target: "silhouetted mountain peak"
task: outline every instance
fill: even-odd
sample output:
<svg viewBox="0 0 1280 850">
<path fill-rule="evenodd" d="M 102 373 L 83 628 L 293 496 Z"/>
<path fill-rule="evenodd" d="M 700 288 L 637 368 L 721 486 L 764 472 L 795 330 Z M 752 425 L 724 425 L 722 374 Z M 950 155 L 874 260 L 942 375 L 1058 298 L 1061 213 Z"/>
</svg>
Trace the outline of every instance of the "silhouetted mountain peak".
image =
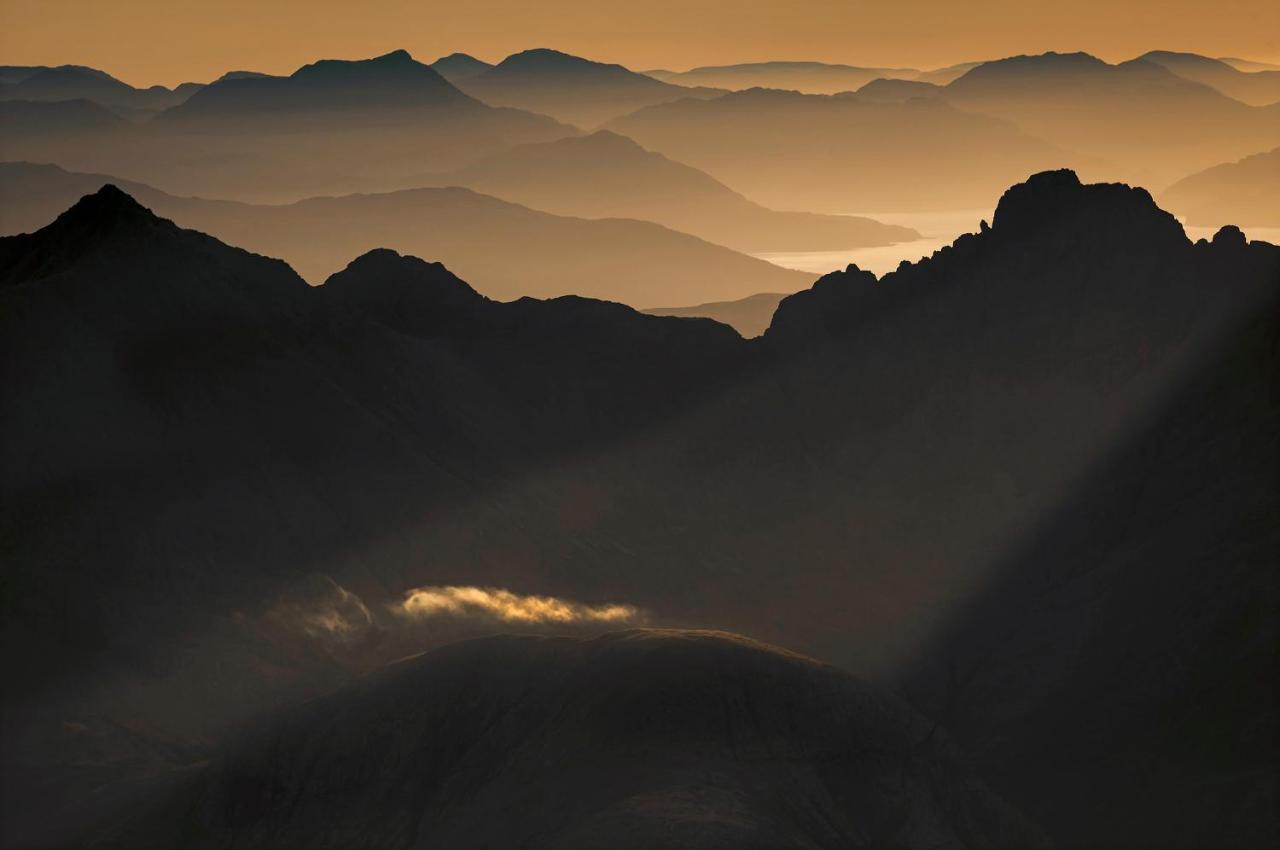
<svg viewBox="0 0 1280 850">
<path fill-rule="evenodd" d="M 563 69 L 585 69 L 597 64 L 584 58 L 547 48 L 535 48 L 510 55 L 501 62 L 498 67 L 534 69 L 540 70 Z"/>
<path fill-rule="evenodd" d="M 400 49 L 370 59 L 354 60 L 325 59 L 303 66 L 291 76 L 296 79 L 302 79 L 319 76 L 348 75 L 375 73 L 402 72 L 438 76 L 430 67 L 417 61 L 405 50 Z"/>
<path fill-rule="evenodd" d="M 60 215 L 50 227 L 60 229 L 64 238 L 80 239 L 93 234 L 103 235 L 123 230 L 163 225 L 176 229 L 176 225 L 158 217 L 128 194 L 113 184 L 105 184 L 97 191 L 83 197 L 65 212 Z"/>
<path fill-rule="evenodd" d="M 1238 246 L 1242 247 L 1247 244 L 1247 238 L 1240 228 L 1234 225 L 1225 225 L 1216 232 L 1212 239 L 1212 244 L 1223 246 Z"/>
<path fill-rule="evenodd" d="M 1186 240 L 1182 228 L 1173 216 L 1159 208 L 1147 190 L 1122 184 L 1082 184 L 1073 170 L 1063 169 L 1038 173 L 1007 190 L 999 201 L 992 222 L 992 230 L 1002 238 L 1048 227 L 1070 226 L 1074 229 L 1084 228 L 1094 232 L 1107 231 L 1109 236 L 1122 239 L 1144 237 Z"/>
<path fill-rule="evenodd" d="M 430 66 L 447 79 L 451 81 L 459 81 L 471 78 L 490 69 L 494 66 L 465 53 L 456 52 L 438 59 Z"/>
<path fill-rule="evenodd" d="M 468 310 L 489 301 L 438 262 L 430 262 L 380 247 L 367 252 L 353 260 L 345 269 L 329 277 L 320 289 L 330 302 L 344 309 L 359 311 L 388 326 L 417 333 L 432 332 L 469 314 Z"/>
</svg>

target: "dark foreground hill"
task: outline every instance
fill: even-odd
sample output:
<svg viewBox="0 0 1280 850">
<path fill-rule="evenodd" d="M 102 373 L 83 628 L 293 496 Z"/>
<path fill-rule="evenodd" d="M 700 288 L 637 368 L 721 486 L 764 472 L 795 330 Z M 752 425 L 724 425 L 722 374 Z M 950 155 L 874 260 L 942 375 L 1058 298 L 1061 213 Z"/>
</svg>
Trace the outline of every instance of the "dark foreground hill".
<svg viewBox="0 0 1280 850">
<path fill-rule="evenodd" d="M 746 342 L 715 321 L 655 317 L 585 298 L 494 304 L 437 265 L 377 250 L 315 289 L 283 266 L 157 219 L 118 191 L 96 192 L 38 233 L 0 240 L 0 538 L 5 548 L 3 742 L 6 844 L 48 835 L 73 804 L 212 757 L 246 720 L 334 690 L 381 663 L 468 633 L 601 627 L 616 622 L 706 626 L 752 634 L 904 687 L 924 715 L 954 735 L 990 785 L 1067 847 L 1268 847 L 1280 832 L 1267 796 L 1275 769 L 1276 611 L 1276 315 L 1280 250 L 1229 229 L 1196 244 L 1143 190 L 1048 171 L 1008 189 L 988 227 L 879 279 L 852 267 L 782 301 L 764 338 Z"/>
<path fill-rule="evenodd" d="M 149 800 L 152 811 L 121 827 L 106 828 L 91 847 L 169 847 L 592 848 L 857 848 L 1034 848 L 1044 842 L 967 771 L 943 735 L 923 717 L 832 667 L 724 633 L 629 630 L 586 641 L 562 638 L 500 637 L 455 644 L 391 666 L 336 693 L 290 711 L 191 776 L 164 802 Z"/>
</svg>

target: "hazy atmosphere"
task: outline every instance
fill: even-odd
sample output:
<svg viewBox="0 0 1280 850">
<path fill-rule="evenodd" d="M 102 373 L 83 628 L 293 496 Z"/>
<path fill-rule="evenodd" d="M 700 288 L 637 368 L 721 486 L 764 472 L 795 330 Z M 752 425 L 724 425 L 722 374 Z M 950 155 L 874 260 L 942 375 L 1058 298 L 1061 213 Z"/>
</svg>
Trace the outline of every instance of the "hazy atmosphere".
<svg viewBox="0 0 1280 850">
<path fill-rule="evenodd" d="M 0 2 L 0 642 L 7 684 L 0 701 L 0 850 L 64 848 L 505 848 L 1251 850 L 1280 844 L 1280 113 L 1280 14 L 1273 3 L 656 2 L 627 6 L 580 2 Z"/>
</svg>

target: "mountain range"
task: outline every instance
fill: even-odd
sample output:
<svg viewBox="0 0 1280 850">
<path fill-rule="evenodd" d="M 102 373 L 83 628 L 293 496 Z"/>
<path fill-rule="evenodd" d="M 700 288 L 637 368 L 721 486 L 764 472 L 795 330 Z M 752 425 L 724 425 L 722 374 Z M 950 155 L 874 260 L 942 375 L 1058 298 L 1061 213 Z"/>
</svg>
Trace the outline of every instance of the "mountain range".
<svg viewBox="0 0 1280 850">
<path fill-rule="evenodd" d="M 833 250 L 889 244 L 921 238 L 912 228 L 884 224 L 865 217 L 820 215 L 800 212 L 782 212 L 759 206 L 703 172 L 644 149 L 626 137 L 604 130 L 582 136 L 514 147 L 433 180 L 439 184 L 464 186 L 551 213 L 597 218 L 622 217 L 652 221 L 745 252 Z"/>
<path fill-rule="evenodd" d="M 1144 190 L 1080 180 L 1055 170 L 1010 187 L 980 232 L 878 279 L 853 266 L 783 300 L 761 340 L 746 340 L 711 320 L 648 316 L 589 298 L 490 302 L 440 266 L 387 251 L 368 252 L 318 288 L 283 264 L 156 218 L 119 189 L 101 188 L 41 230 L 0 240 L 0 531 L 12 556 L 3 619 L 5 664 L 15 686 L 2 700 L 7 839 L 82 821 L 86 802 L 111 823 L 146 828 L 188 823 L 262 842 L 272 828 L 303 837 L 324 823 L 412 847 L 415 817 L 452 811 L 453 826 L 603 844 L 656 830 L 732 844 L 733 823 L 759 824 L 792 841 L 849 843 L 840 812 L 877 812 L 854 821 L 868 843 L 1029 845 L 1024 828 L 966 772 L 972 763 L 995 797 L 1007 800 L 1061 846 L 1266 847 L 1280 831 L 1273 808 L 1252 792 L 1268 769 L 1275 723 L 1275 345 L 1280 249 L 1224 229 L 1194 244 Z M 391 657 L 446 643 L 463 629 L 543 628 L 531 611 L 606 624 L 643 616 L 652 625 L 696 624 L 758 635 L 899 689 L 925 721 L 900 703 L 826 670 L 713 639 L 635 636 L 593 643 L 519 641 L 483 662 L 484 643 L 434 655 L 360 679 Z M 488 727 L 530 749 L 476 749 L 462 785 L 442 787 L 430 769 L 439 748 L 476 740 L 467 725 L 497 712 L 512 723 Z M 575 811 L 512 804 L 537 791 L 542 751 L 599 754 L 554 789 Z M 326 765 L 363 763 L 378 825 L 335 803 Z M 570 688 L 581 713 L 567 721 L 537 671 L 614 670 L 585 678 L 601 685 L 596 699 Z M 435 703 L 419 730 L 404 694 L 431 694 L 454 657 L 475 700 Z M 829 761 L 807 745 L 804 728 L 845 730 Z M 704 741 L 681 766 L 649 748 L 658 740 Z M 144 804 L 174 799 L 182 817 L 157 814 Z M 549 666 L 501 663 L 526 650 Z M 678 672 L 725 664 L 732 677 Z M 905 724 L 928 739 L 873 731 Z"/>
<path fill-rule="evenodd" d="M 602 297 L 638 305 L 739 297 L 763 290 L 796 291 L 811 282 L 813 276 L 783 268 L 645 221 L 625 219 L 590 220 L 549 214 L 461 188 L 425 188 L 386 193 L 313 198 L 286 205 L 257 205 L 172 196 L 143 184 L 121 183 L 160 215 L 255 251 L 287 259 L 308 280 L 317 283 L 343 268 L 352 257 L 381 246 L 441 259 L 493 297 L 508 299 L 526 295 L 541 297 L 575 294 Z M 48 165 L 0 162 L 0 232 L 11 234 L 40 228 L 70 203 L 116 178 L 67 171 Z"/>
<path fill-rule="evenodd" d="M 454 83 L 468 93 L 490 105 L 514 107 L 549 115 L 562 121 L 588 129 L 643 107 L 685 98 L 707 99 L 723 94 L 723 90 L 672 85 L 632 71 L 620 65 L 600 63 L 548 49 L 532 49 L 509 56 L 497 65 L 474 74 L 455 76 Z"/>
<path fill-rule="evenodd" d="M 71 169 L 120 174 L 187 193 L 270 201 L 294 200 L 314 194 L 403 187 L 403 176 L 423 170 L 423 162 L 448 169 L 515 143 L 549 140 L 575 131 L 547 117 L 517 110 L 490 107 L 462 93 L 430 68 L 399 50 L 367 61 L 324 60 L 303 67 L 287 77 L 252 74 L 228 74 L 140 126 L 92 127 L 84 123 L 74 132 L 50 133 L 23 120 L 22 112 L 7 123 L 3 141 L 4 156 L 11 160 L 52 161 Z M 306 156 L 298 156 L 298 144 L 305 137 Z M 67 103 L 49 103 L 48 109 L 66 109 Z"/>
<path fill-rule="evenodd" d="M 123 82 L 102 71 L 82 66 L 64 65 L 55 67 L 39 66 L 6 66 L 0 69 L 0 100 L 46 101 L 87 100 L 131 114 L 137 113 L 146 114 L 157 112 L 179 104 L 201 88 L 200 84 L 184 83 L 172 89 L 161 86 L 138 89 Z"/>
<path fill-rule="evenodd" d="M 804 209 L 838 213 L 878 210 L 972 207 L 988 199 L 995 188 L 1031 171 L 1061 162 L 1063 153 L 1052 145 L 1027 135 L 1009 122 L 956 109 L 941 101 L 916 99 L 901 103 L 881 103 L 848 94 L 825 96 L 753 88 L 706 101 L 686 100 L 645 108 L 609 123 L 606 128 L 628 137 L 646 148 L 703 170 L 760 203 L 782 209 Z"/>
<path fill-rule="evenodd" d="M 1274 201 L 1280 192 L 1280 147 L 1267 152 L 1256 154 L 1232 163 L 1224 163 L 1189 176 L 1175 183 L 1162 193 L 1161 202 L 1194 225 L 1219 226 L 1226 221 L 1245 225 L 1280 226 L 1280 211 Z"/>
</svg>

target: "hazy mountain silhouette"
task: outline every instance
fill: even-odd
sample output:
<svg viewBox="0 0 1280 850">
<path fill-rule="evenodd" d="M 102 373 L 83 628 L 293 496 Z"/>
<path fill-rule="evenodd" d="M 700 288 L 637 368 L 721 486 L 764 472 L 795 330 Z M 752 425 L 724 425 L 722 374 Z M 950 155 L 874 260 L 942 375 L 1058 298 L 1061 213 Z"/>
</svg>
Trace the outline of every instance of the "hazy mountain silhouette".
<svg viewBox="0 0 1280 850">
<path fill-rule="evenodd" d="M 680 72 L 660 70 L 646 71 L 645 74 L 668 83 L 686 86 L 704 86 L 735 91 L 752 88 L 765 88 L 791 90 L 813 94 L 828 94 L 855 90 L 876 78 L 893 78 L 912 79 L 922 73 L 915 69 L 903 68 L 868 68 L 816 62 L 774 61 L 720 66 L 703 66 Z"/>
<path fill-rule="evenodd" d="M 636 140 L 640 145 L 707 172 L 756 201 L 777 208 L 847 212 L 931 208 L 963 208 L 987 203 L 993 194 L 1030 171 L 1061 162 L 1061 152 L 1004 121 L 958 110 L 940 102 L 922 100 L 889 104 L 869 102 L 853 94 L 825 96 L 753 88 L 708 101 L 686 100 L 650 107 L 609 123 L 608 128 Z"/>
<path fill-rule="evenodd" d="M 943 91 L 941 85 L 914 80 L 892 79 L 875 79 L 856 90 L 855 94 L 858 99 L 868 102 L 893 103 L 901 103 L 914 98 L 927 98 L 940 97 Z"/>
<path fill-rule="evenodd" d="M 0 99 L 36 101 L 90 100 L 106 107 L 122 107 L 130 110 L 157 111 L 177 105 L 202 87 L 190 82 L 171 89 L 161 86 L 138 89 L 123 82 L 102 71 L 82 66 L 66 65 L 56 67 L 8 68 L 0 79 Z"/>
<path fill-rule="evenodd" d="M 414 60 L 407 51 L 399 50 L 368 60 L 322 60 L 302 67 L 288 77 L 235 75 L 205 87 L 183 104 L 166 111 L 161 120 L 175 122 L 218 121 L 217 129 L 224 129 L 226 121 L 260 121 L 282 120 L 296 114 L 311 114 L 324 118 L 352 111 L 375 115 L 383 110 L 458 109 L 473 106 L 471 100 L 428 66 Z"/>
<path fill-rule="evenodd" d="M 826 250 L 888 244 L 920 238 L 913 229 L 885 224 L 863 217 L 821 215 L 771 210 L 754 203 L 703 172 L 670 160 L 608 130 L 584 136 L 515 147 L 432 181 L 444 185 L 460 185 L 549 212 L 594 218 L 621 217 L 648 220 L 739 250 L 748 252 Z"/>
<path fill-rule="evenodd" d="M 1162 185 L 1197 169 L 1270 147 L 1280 140 L 1280 107 L 1249 107 L 1206 85 L 1188 80 L 1152 61 L 1137 60 L 1111 65 L 1085 53 L 1063 54 L 1049 53 L 1037 56 L 1021 56 L 984 63 L 945 86 L 945 99 L 957 106 L 1010 120 L 1026 131 L 1078 154 L 1091 155 L 1111 163 L 1102 171 L 1125 179 Z"/>
<path fill-rule="evenodd" d="M 243 740 L 197 776 L 186 777 L 171 802 L 90 846 L 219 846 L 230 840 L 243 847 L 324 846 L 343 835 L 380 846 L 511 847 L 841 848 L 867 845 L 921 848 L 940 846 L 1038 847 L 1044 842 L 968 773 L 950 746 L 923 718 L 829 666 L 724 633 L 629 630 L 588 641 L 508 636 L 460 643 L 401 662 L 337 694 L 296 709 Z"/>
<path fill-rule="evenodd" d="M 132 137 L 136 136 L 128 122 L 101 105 L 86 99 L 47 102 L 37 101 L 0 101 L 0 113 L 5 129 L 0 141 L 7 157 L 11 150 L 49 140 L 53 141 L 75 137 L 80 134 L 89 134 L 114 140 L 121 136 Z"/>
<path fill-rule="evenodd" d="M 1267 152 L 1253 155 L 1236 162 L 1219 165 L 1186 177 L 1169 187 L 1161 196 L 1161 202 L 1194 225 L 1220 226 L 1225 223 L 1244 225 L 1280 226 L 1280 210 L 1274 200 L 1280 195 L 1280 147 Z"/>
<path fill-rule="evenodd" d="M 163 111 L 125 141 L 99 132 L 53 136 L 32 123 L 16 120 L 5 125 L 5 158 L 55 162 L 73 169 L 130 175 L 186 193 L 277 201 L 324 193 L 403 187 L 402 177 L 422 170 L 423 161 L 449 169 L 511 144 L 557 138 L 574 132 L 549 118 L 517 110 L 492 108 L 461 93 L 427 65 L 414 61 L 405 51 L 397 51 L 377 58 L 358 61 L 324 60 L 307 65 L 287 77 L 233 74 L 203 88 L 180 105 Z M 306 156 L 297 152 L 305 139 Z"/>
<path fill-rule="evenodd" d="M 1280 102 L 1280 69 L 1243 71 L 1224 61 L 1194 54 L 1165 51 L 1153 51 L 1142 55 L 1138 59 L 1160 65 L 1181 77 L 1211 86 L 1227 96 L 1251 105 L 1260 106 Z"/>
<path fill-rule="evenodd" d="M 671 85 L 629 70 L 620 65 L 600 63 L 548 49 L 533 49 L 511 55 L 489 70 L 457 81 L 465 92 L 491 105 L 515 107 L 545 114 L 588 129 L 642 107 L 684 98 L 709 98 L 724 93 L 718 90 Z"/>
<path fill-rule="evenodd" d="M 984 63 L 981 62 L 967 62 L 928 71 L 924 71 L 914 78 L 916 81 L 935 85 L 944 86 L 976 67 Z"/>
<path fill-rule="evenodd" d="M 654 315 L 710 318 L 733 327 L 745 338 L 759 337 L 766 331 L 770 324 L 779 302 L 786 297 L 786 293 L 759 293 L 739 300 L 724 302 L 714 302 L 687 307 L 659 307 L 645 308 L 644 312 Z"/>
<path fill-rule="evenodd" d="M 444 56 L 432 63 L 430 67 L 447 80 L 455 84 L 475 76 L 494 67 L 492 64 L 483 61 L 464 53 L 457 52 Z"/>
<path fill-rule="evenodd" d="M 307 279 L 318 283 L 359 254 L 377 247 L 390 247 L 411 254 L 439 258 L 491 296 L 506 299 L 527 295 L 543 297 L 571 294 L 602 297 L 637 305 L 736 297 L 762 290 L 796 291 L 811 281 L 813 276 L 774 265 L 648 222 L 622 219 L 589 220 L 553 215 L 460 188 L 428 188 L 386 193 L 314 198 L 282 206 L 254 205 L 171 196 L 140 184 L 122 184 L 160 214 L 250 250 L 286 259 Z M 54 166 L 0 163 L 0 221 L 6 234 L 39 228 L 69 202 L 115 179 L 101 175 L 68 173 Z"/>
<path fill-rule="evenodd" d="M 1229 57 L 1217 57 L 1219 61 L 1223 62 L 1238 70 L 1246 72 L 1265 71 L 1273 71 L 1280 70 L 1280 66 L 1272 63 L 1264 63 L 1251 60 Z"/>
<path fill-rule="evenodd" d="M 376 250 L 321 287 L 309 288 L 285 266 L 156 219 L 115 189 L 96 192 L 38 233 L 0 240 L 1 532 L 12 557 L 5 605 L 4 778 L 20 821 L 4 818 L 5 835 L 60 821 L 59 802 L 209 757 L 213 735 L 230 723 L 335 689 L 390 648 L 426 648 L 452 632 L 447 615 L 425 616 L 409 640 L 395 607 L 412 587 L 461 585 L 635 606 L 657 621 L 743 630 L 893 681 L 905 681 L 942 741 L 954 716 L 966 754 L 1061 843 L 1175 846 L 1268 837 L 1273 815 L 1241 790 L 1273 757 L 1274 633 L 1256 628 L 1274 596 L 1273 460 L 1280 452 L 1271 393 L 1280 248 L 1244 241 L 1233 228 L 1195 245 L 1145 191 L 1041 173 L 1005 192 L 989 227 L 880 279 L 851 268 L 784 300 L 763 340 L 744 341 L 715 321 L 657 317 L 578 298 L 494 305 L 438 266 Z M 308 708 L 284 716 L 279 749 L 249 745 L 208 770 L 215 790 L 275 776 L 336 819 L 350 811 L 293 779 L 297 746 L 323 765 L 357 739 L 289 719 L 339 714 Z M 318 572 L 369 618 L 352 636 L 277 613 L 281 598 Z M 889 820 L 938 826 L 900 839 L 945 844 L 957 822 L 947 767 L 924 751 L 915 769 L 935 777 L 934 794 Z M 812 690 L 770 679 L 767 697 L 699 673 L 678 678 L 681 689 L 717 693 L 715 726 Z M 997 685 L 958 694 L 1009 734 L 1003 737 L 940 702 L 987 631 L 1009 634 L 987 667 Z M 476 817 L 540 762 L 534 750 L 477 766 Z M 635 733 L 691 715 L 625 708 L 616 677 L 592 676 Z M 190 817 L 242 828 L 263 810 L 205 794 Z M 483 822 L 496 830 L 552 806 L 513 806 Z M 789 836 L 809 822 L 796 812 L 774 820 Z M 807 713 L 774 729 L 827 728 Z M 1097 570 L 1103 587 L 1058 582 Z M 328 705 L 363 705 L 361 685 Z M 413 767 L 378 757 L 377 776 Z M 500 723 L 490 734 L 544 740 Z M 406 785 L 369 779 L 367 787 L 399 794 Z M 611 755 L 606 744 L 584 734 L 580 747 Z M 714 774 L 742 789 L 738 766 Z M 848 735 L 864 727 L 833 710 Z"/>
</svg>

